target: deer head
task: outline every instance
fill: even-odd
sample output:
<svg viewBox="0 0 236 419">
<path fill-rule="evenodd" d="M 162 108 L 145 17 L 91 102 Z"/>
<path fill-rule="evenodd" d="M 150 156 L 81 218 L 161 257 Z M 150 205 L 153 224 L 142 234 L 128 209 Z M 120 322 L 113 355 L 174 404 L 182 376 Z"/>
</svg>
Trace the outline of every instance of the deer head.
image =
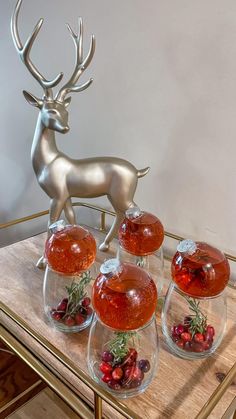
<svg viewBox="0 0 236 419">
<path fill-rule="evenodd" d="M 14 43 L 18 53 L 22 61 L 26 66 L 32 75 L 39 83 L 43 89 L 44 93 L 41 99 L 37 98 L 27 91 L 23 91 L 24 96 L 30 104 L 40 109 L 41 121 L 46 128 L 63 133 L 67 133 L 69 129 L 68 122 L 68 115 L 67 108 L 71 100 L 71 97 L 65 97 L 72 92 L 79 92 L 84 90 L 94 81 L 91 79 L 81 85 L 76 83 L 82 74 L 89 65 L 93 57 L 95 49 L 95 38 L 93 34 L 91 37 L 91 41 L 89 51 L 86 57 L 83 59 L 83 25 L 81 17 L 79 20 L 79 28 L 77 36 L 67 23 L 67 27 L 74 42 L 76 52 L 76 56 L 74 72 L 69 80 L 57 93 L 54 99 L 52 88 L 56 86 L 62 79 L 64 73 L 60 73 L 52 80 L 46 80 L 42 74 L 38 70 L 32 62 L 30 58 L 30 52 L 34 42 L 43 23 L 43 19 L 41 18 L 36 25 L 32 34 L 23 46 L 20 39 L 18 29 L 18 17 L 22 1 L 23 0 L 18 0 L 11 21 L 11 30 Z"/>
</svg>

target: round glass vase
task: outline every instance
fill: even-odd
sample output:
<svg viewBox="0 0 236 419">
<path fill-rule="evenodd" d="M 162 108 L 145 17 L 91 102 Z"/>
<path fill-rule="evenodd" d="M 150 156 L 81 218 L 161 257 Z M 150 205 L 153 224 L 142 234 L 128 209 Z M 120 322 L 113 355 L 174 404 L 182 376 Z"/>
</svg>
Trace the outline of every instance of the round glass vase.
<svg viewBox="0 0 236 419">
<path fill-rule="evenodd" d="M 92 321 L 93 311 L 91 304 L 91 292 L 93 280 L 96 276 L 96 269 L 94 264 L 88 270 L 74 276 L 61 274 L 52 270 L 48 265 L 46 268 L 44 278 L 43 292 L 44 304 L 44 310 L 51 324 L 60 331 L 64 332 L 73 333 L 78 332 L 88 327 Z"/>
<path fill-rule="evenodd" d="M 151 277 L 156 284 L 158 296 L 160 296 L 163 287 L 164 277 L 164 262 L 163 251 L 162 246 L 152 254 L 142 256 L 136 255 L 130 253 L 126 250 L 119 246 L 116 257 L 122 262 L 126 262 L 134 264 L 144 269 Z"/>
<path fill-rule="evenodd" d="M 197 359 L 210 356 L 219 346 L 223 337 L 225 329 L 227 316 L 226 295 L 224 291 L 219 295 L 211 298 L 193 298 L 184 293 L 172 282 L 168 289 L 162 311 L 162 330 L 167 343 L 172 352 L 183 358 L 190 359 Z"/>
<path fill-rule="evenodd" d="M 124 332 L 109 328 L 102 323 L 95 314 L 90 330 L 88 345 L 88 357 L 87 359 L 89 372 L 93 379 L 98 383 L 106 390 L 116 397 L 124 399 L 135 396 L 145 391 L 145 390 L 151 382 L 156 373 L 159 355 L 159 344 L 155 318 L 154 316 L 148 324 L 141 328 L 135 331 Z"/>
</svg>

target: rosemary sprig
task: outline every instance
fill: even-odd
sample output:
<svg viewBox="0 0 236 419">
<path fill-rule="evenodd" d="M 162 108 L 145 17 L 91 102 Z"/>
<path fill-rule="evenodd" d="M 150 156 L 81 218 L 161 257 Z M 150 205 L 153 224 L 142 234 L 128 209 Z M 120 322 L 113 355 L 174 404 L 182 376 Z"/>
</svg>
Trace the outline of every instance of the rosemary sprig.
<svg viewBox="0 0 236 419">
<path fill-rule="evenodd" d="M 116 337 L 109 342 L 108 341 L 108 345 L 109 351 L 113 354 L 114 358 L 114 361 L 112 362 L 116 363 L 122 361 L 123 358 L 128 354 L 129 350 L 128 346 L 128 342 L 130 338 L 133 338 L 133 347 L 134 345 L 134 338 L 136 334 L 136 332 L 115 332 Z"/>
<path fill-rule="evenodd" d="M 71 285 L 65 287 L 68 294 L 68 300 L 67 309 L 65 314 L 63 317 L 70 315 L 70 316 L 76 313 L 77 312 L 82 300 L 84 299 L 87 294 L 85 290 L 86 285 L 89 284 L 92 279 L 91 274 L 90 276 L 90 271 L 86 271 L 80 275 L 80 280 L 78 283 L 74 281 L 72 281 Z"/>
<path fill-rule="evenodd" d="M 189 309 L 194 313 L 189 316 L 190 319 L 187 325 L 192 335 L 193 338 L 196 333 L 201 333 L 201 334 L 205 333 L 207 325 L 207 316 L 203 314 L 203 313 L 200 308 L 200 302 L 195 299 L 187 297 L 186 300 L 187 300 L 189 305 Z"/>
</svg>

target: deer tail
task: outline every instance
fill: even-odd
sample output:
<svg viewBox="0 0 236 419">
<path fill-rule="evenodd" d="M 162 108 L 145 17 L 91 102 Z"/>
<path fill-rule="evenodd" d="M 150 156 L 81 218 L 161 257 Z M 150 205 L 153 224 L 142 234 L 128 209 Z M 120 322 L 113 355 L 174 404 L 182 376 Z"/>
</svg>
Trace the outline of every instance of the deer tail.
<svg viewBox="0 0 236 419">
<path fill-rule="evenodd" d="M 146 168 L 139 170 L 137 170 L 137 177 L 139 178 L 144 176 L 149 172 L 150 168 L 151 167 L 146 167 Z"/>
</svg>

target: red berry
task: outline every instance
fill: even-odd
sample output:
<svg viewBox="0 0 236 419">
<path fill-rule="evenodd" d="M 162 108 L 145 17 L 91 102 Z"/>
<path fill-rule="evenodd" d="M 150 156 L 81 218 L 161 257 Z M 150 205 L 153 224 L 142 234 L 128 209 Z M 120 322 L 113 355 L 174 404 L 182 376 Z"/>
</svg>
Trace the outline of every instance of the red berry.
<svg viewBox="0 0 236 419">
<path fill-rule="evenodd" d="M 93 313 L 93 311 L 91 307 L 86 307 L 86 316 L 91 316 Z"/>
<path fill-rule="evenodd" d="M 81 306 L 78 311 L 79 311 L 79 313 L 85 317 L 86 315 L 87 317 L 87 312 L 86 308 L 85 308 Z"/>
<path fill-rule="evenodd" d="M 78 312 L 75 316 L 75 321 L 77 325 L 82 325 L 80 324 L 84 323 L 85 319 L 83 315 L 79 313 Z"/>
<path fill-rule="evenodd" d="M 82 306 L 84 307 L 88 307 L 90 305 L 91 301 L 89 297 L 85 297 L 82 302 Z"/>
<path fill-rule="evenodd" d="M 141 385 L 142 381 L 140 378 L 140 380 L 134 379 L 136 380 L 132 380 L 129 384 L 129 388 L 136 388 Z"/>
<path fill-rule="evenodd" d="M 201 343 L 193 342 L 192 345 L 192 351 L 195 352 L 204 352 L 204 348 L 202 344 Z"/>
<path fill-rule="evenodd" d="M 75 319 L 71 316 L 67 316 L 64 321 L 64 324 L 69 327 L 71 327 L 75 325 Z"/>
<path fill-rule="evenodd" d="M 62 311 L 66 312 L 67 307 L 68 303 L 68 299 L 66 298 L 64 299 L 58 304 L 57 309 L 58 311 Z"/>
<path fill-rule="evenodd" d="M 192 337 L 190 333 L 186 332 L 181 333 L 181 337 L 180 335 L 181 339 L 185 342 L 187 342 L 191 341 Z"/>
<path fill-rule="evenodd" d="M 125 368 L 124 373 L 124 379 L 128 380 L 128 381 L 132 379 L 133 372 L 135 368 L 135 366 L 129 366 Z"/>
<path fill-rule="evenodd" d="M 114 358 L 114 357 L 112 353 L 108 351 L 104 351 L 102 355 L 102 361 L 103 361 L 107 363 L 108 362 L 112 362 Z"/>
<path fill-rule="evenodd" d="M 118 381 L 122 378 L 123 374 L 123 372 L 122 368 L 118 367 L 116 367 L 112 372 L 112 378 L 117 381 Z"/>
<path fill-rule="evenodd" d="M 150 369 L 150 364 L 148 360 L 145 360 L 143 359 L 139 361 L 138 365 L 141 371 L 145 373 L 149 371 Z"/>
<path fill-rule="evenodd" d="M 204 342 L 204 335 L 200 333 L 196 333 L 194 336 L 194 341 L 200 343 Z"/>
<path fill-rule="evenodd" d="M 201 343 L 202 346 L 204 350 L 206 350 L 210 349 L 210 348 L 212 345 L 212 343 L 205 341 Z"/>
<path fill-rule="evenodd" d="M 103 361 L 100 365 L 99 367 L 101 372 L 103 372 L 105 374 L 111 373 L 113 369 L 111 365 L 110 364 Z"/>
<path fill-rule="evenodd" d="M 104 374 L 102 377 L 102 381 L 106 383 L 107 383 L 112 380 L 112 375 L 110 374 Z"/>
<path fill-rule="evenodd" d="M 183 349 L 184 348 L 184 344 L 185 344 L 184 340 L 180 339 L 177 341 L 176 340 L 176 344 L 179 348 Z"/>
<path fill-rule="evenodd" d="M 204 336 L 204 340 L 210 343 L 214 342 L 213 341 L 213 337 L 211 333 L 207 332 L 202 336 Z"/>
<path fill-rule="evenodd" d="M 136 366 L 136 368 L 135 366 L 132 372 L 132 379 L 137 380 L 142 380 L 144 376 L 144 374 L 139 367 Z"/>
<path fill-rule="evenodd" d="M 114 390 L 119 390 L 121 389 L 121 385 L 116 381 L 112 379 L 113 380 L 111 380 L 107 383 L 109 387 L 113 389 Z"/>
<path fill-rule="evenodd" d="M 192 341 L 188 342 L 186 342 L 184 346 L 184 350 L 188 351 L 192 351 Z"/>
<path fill-rule="evenodd" d="M 215 330 L 213 326 L 208 325 L 206 329 L 207 333 L 210 335 L 212 335 L 212 339 L 215 334 Z"/>
<path fill-rule="evenodd" d="M 138 353 L 137 352 L 134 348 L 130 348 L 129 351 L 129 356 L 133 358 L 133 360 L 136 360 L 137 358 Z"/>
<path fill-rule="evenodd" d="M 65 313 L 63 312 L 59 312 L 56 310 L 52 311 L 51 312 L 51 316 L 54 320 L 59 321 L 62 319 Z"/>
<path fill-rule="evenodd" d="M 178 324 L 180 325 L 176 326 L 175 332 L 177 335 L 181 335 L 184 331 L 185 329 L 183 325 L 182 324 Z"/>
</svg>

